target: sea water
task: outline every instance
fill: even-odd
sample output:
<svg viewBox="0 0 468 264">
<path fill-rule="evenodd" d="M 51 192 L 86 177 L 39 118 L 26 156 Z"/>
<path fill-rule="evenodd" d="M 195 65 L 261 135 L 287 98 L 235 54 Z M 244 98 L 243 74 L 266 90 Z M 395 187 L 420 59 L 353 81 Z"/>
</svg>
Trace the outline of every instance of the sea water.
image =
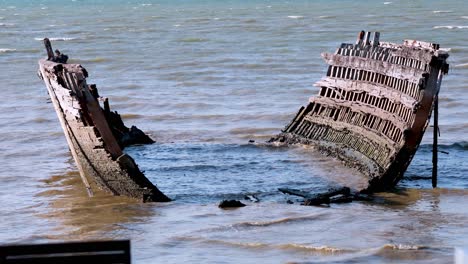
<svg viewBox="0 0 468 264">
<path fill-rule="evenodd" d="M 43 0 L 39 1 L 0 1 L 0 78 L 1 84 L 0 117 L 0 244 L 39 243 L 78 240 L 131 239 L 134 263 L 313 263 L 317 262 L 376 263 L 452 263 L 455 249 L 468 246 L 468 122 L 466 117 L 468 102 L 468 6 L 462 1 L 237 1 L 182 0 L 170 1 L 137 1 Z M 440 95 L 440 133 L 439 188 L 431 189 L 432 127 L 428 129 L 421 146 L 405 176 L 394 191 L 377 194 L 375 201 L 316 207 L 301 207 L 298 198 L 279 193 L 277 189 L 283 187 L 320 191 L 336 186 L 362 186 L 366 179 L 336 160 L 321 155 L 309 147 L 272 147 L 262 143 L 278 133 L 317 90 L 312 84 L 326 74 L 326 65 L 320 57 L 320 52 L 333 52 L 343 42 L 353 42 L 361 30 L 381 32 L 381 40 L 401 43 L 403 39 L 415 39 L 438 43 L 450 53 L 450 72 L 444 78 Z M 136 125 L 151 135 L 158 143 L 126 149 L 153 183 L 175 201 L 163 204 L 144 204 L 97 191 L 95 197 L 89 198 L 81 182 L 44 84 L 37 76 L 37 60 L 46 56 L 42 41 L 44 37 L 50 38 L 53 46 L 69 56 L 71 63 L 81 63 L 89 72 L 88 82 L 97 84 L 101 94 L 109 98 L 112 109 L 121 113 L 126 125 Z M 248 205 L 244 208 L 224 211 L 216 206 L 222 199 L 239 199 Z M 255 195 L 261 202 L 255 203 L 243 199 L 245 195 Z"/>
</svg>

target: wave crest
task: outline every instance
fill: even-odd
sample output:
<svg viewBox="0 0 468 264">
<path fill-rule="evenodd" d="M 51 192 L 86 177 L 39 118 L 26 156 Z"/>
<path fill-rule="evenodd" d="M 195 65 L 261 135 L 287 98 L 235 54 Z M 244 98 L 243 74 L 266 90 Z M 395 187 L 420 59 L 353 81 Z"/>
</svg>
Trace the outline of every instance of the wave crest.
<svg viewBox="0 0 468 264">
<path fill-rule="evenodd" d="M 418 245 L 414 245 L 396 244 L 385 244 L 382 248 L 383 250 L 387 249 L 396 250 L 418 250 L 428 248 L 425 246 Z"/>
<path fill-rule="evenodd" d="M 443 26 L 434 26 L 433 29 L 468 29 L 468 26 L 464 26 L 452 25 L 445 25 Z"/>
<path fill-rule="evenodd" d="M 463 64 L 458 64 L 454 66 L 454 68 L 458 68 L 467 69 L 468 67 L 468 63 L 461 63 Z"/>
<path fill-rule="evenodd" d="M 295 16 L 291 15 L 292 16 L 288 16 L 288 18 L 295 19 L 300 19 L 305 17 L 303 16 L 298 16 L 300 15 Z"/>
<path fill-rule="evenodd" d="M 314 246 L 299 244 L 291 243 L 293 244 L 286 244 L 278 245 L 277 248 L 287 250 L 296 250 L 312 252 L 317 252 L 329 254 L 331 253 L 335 254 L 336 253 L 347 253 L 352 252 L 352 250 L 333 247 L 327 246 Z"/>
<path fill-rule="evenodd" d="M 78 38 L 70 37 L 52 37 L 54 38 L 49 38 L 50 41 L 68 41 L 75 40 Z M 45 38 L 33 38 L 38 41 L 41 41 Z"/>
<path fill-rule="evenodd" d="M 0 53 L 9 53 L 17 51 L 16 49 L 10 49 L 6 48 L 4 49 L 0 49 Z"/>
<path fill-rule="evenodd" d="M 316 215 L 311 215 L 299 217 L 288 217 L 275 220 L 267 221 L 244 222 L 234 224 L 233 227 L 264 227 L 281 224 L 287 223 L 298 222 L 313 220 L 316 220 L 324 215 L 325 214 L 314 214 Z"/>
</svg>

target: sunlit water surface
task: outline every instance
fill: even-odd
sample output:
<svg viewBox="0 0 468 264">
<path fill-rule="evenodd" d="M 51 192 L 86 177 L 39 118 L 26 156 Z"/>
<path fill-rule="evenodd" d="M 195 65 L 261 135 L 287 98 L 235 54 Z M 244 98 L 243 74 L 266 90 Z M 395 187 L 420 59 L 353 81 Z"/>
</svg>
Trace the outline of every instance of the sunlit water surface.
<svg viewBox="0 0 468 264">
<path fill-rule="evenodd" d="M 466 111 L 468 94 L 468 6 L 462 1 L 235 1 L 60 1 L 0 1 L 0 78 L 2 85 L 2 99 L 0 105 L 0 202 L 0 244 L 54 242 L 71 240 L 132 239 L 132 259 L 137 263 L 311 263 L 315 262 L 380 263 L 396 262 L 411 263 L 451 263 L 455 247 L 468 246 L 468 143 Z M 352 42 L 360 30 L 380 31 L 382 41 L 400 42 L 406 38 L 436 42 L 450 51 L 450 74 L 445 77 L 440 96 L 441 149 L 449 154 L 440 154 L 439 190 L 430 187 L 432 132 L 430 128 L 405 177 L 394 192 L 378 194 L 376 201 L 317 207 L 301 207 L 296 197 L 283 195 L 276 190 L 283 187 L 322 191 L 335 186 L 362 186 L 364 180 L 355 172 L 341 166 L 340 162 L 320 155 L 311 148 L 297 147 L 269 147 L 262 143 L 282 129 L 309 97 L 317 93 L 312 84 L 325 74 L 326 67 L 320 57 L 320 52 L 332 52 L 342 42 Z M 45 56 L 41 40 L 49 36 L 54 46 L 70 56 L 73 63 L 81 63 L 90 73 L 89 83 L 97 83 L 102 95 L 109 97 L 112 109 L 122 113 L 125 123 L 137 125 L 157 140 L 157 144 L 127 148 L 150 180 L 175 201 L 167 204 L 144 204 L 99 192 L 92 198 L 87 197 L 68 149 L 60 126 L 43 84 L 36 76 L 37 60 Z M 239 199 L 248 205 L 244 208 L 224 211 L 216 206 L 222 199 Z M 255 194 L 260 200 L 259 204 L 243 200 L 246 194 Z M 247 144 L 250 139 L 258 144 Z"/>
</svg>

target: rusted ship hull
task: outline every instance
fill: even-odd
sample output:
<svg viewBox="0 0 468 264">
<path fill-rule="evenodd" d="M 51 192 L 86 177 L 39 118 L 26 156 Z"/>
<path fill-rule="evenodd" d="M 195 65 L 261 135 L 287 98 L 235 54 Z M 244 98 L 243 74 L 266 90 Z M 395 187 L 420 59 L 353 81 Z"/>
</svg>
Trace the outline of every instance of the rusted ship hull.
<svg viewBox="0 0 468 264">
<path fill-rule="evenodd" d="M 44 59 L 39 61 L 39 70 L 40 76 L 44 81 L 68 143 L 70 150 L 79 170 L 81 178 L 90 192 L 93 181 L 102 189 L 116 195 L 123 195 L 147 202 L 152 201 L 164 202 L 171 200 L 145 177 L 131 157 L 123 152 L 115 135 L 116 131 L 111 128 L 109 115 L 111 111 L 102 109 L 99 103 L 95 86 L 86 84 L 87 72 L 81 65 L 57 63 Z"/>
<path fill-rule="evenodd" d="M 439 45 L 420 41 L 406 40 L 402 45 L 379 42 L 379 33 L 375 32 L 371 41 L 371 32 L 362 33 L 355 44 L 342 44 L 334 54 L 325 53 L 321 55 L 329 66 L 326 76 L 315 84 L 321 88 L 318 95 L 311 98 L 307 106 L 301 108 L 295 117 L 277 137 L 271 139 L 271 142 L 279 142 L 293 144 L 297 143 L 315 145 L 320 151 L 338 158 L 348 166 L 357 169 L 369 178 L 369 185 L 364 191 L 370 192 L 379 191 L 394 187 L 402 177 L 418 148 L 430 119 L 434 103 L 437 98 L 443 74 L 448 73 L 447 53 L 438 49 Z"/>
</svg>

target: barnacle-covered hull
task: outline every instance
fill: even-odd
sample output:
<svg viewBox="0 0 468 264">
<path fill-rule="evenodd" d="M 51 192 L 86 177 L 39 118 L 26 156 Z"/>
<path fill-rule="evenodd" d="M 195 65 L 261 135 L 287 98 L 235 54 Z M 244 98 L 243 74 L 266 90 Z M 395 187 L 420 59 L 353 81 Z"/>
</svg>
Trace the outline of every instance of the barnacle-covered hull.
<svg viewBox="0 0 468 264">
<path fill-rule="evenodd" d="M 320 88 L 318 95 L 310 99 L 308 105 L 301 108 L 295 117 L 278 136 L 272 138 L 271 142 L 298 143 L 314 145 L 323 152 L 341 159 L 346 165 L 357 169 L 369 177 L 369 184 L 366 191 L 379 191 L 393 187 L 402 177 L 418 148 L 430 119 L 432 110 L 440 88 L 443 74 L 448 73 L 447 53 L 439 49 L 439 45 L 420 41 L 406 40 L 401 45 L 379 41 L 379 33 L 375 32 L 370 42 L 371 32 L 362 33 L 355 44 L 342 44 L 334 54 L 325 53 L 321 55 L 329 66 L 326 76 L 315 84 Z"/>
</svg>

